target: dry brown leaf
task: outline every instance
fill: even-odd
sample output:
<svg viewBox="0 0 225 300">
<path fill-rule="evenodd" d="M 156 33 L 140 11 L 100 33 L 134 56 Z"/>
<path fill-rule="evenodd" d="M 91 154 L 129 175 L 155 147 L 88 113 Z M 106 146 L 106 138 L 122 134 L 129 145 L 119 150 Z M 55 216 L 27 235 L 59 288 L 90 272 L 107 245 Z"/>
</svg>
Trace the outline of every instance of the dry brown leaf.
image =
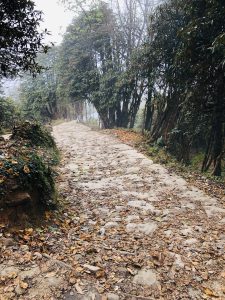
<svg viewBox="0 0 225 300">
<path fill-rule="evenodd" d="M 78 267 L 74 270 L 79 273 L 80 273 L 84 271 L 84 268 L 80 267 Z"/>
<path fill-rule="evenodd" d="M 29 174 L 30 172 L 30 170 L 28 166 L 26 164 L 23 169 L 23 170 L 25 174 Z"/>
<path fill-rule="evenodd" d="M 77 282 L 76 278 L 70 278 L 69 280 L 70 284 L 75 284 Z"/>
<path fill-rule="evenodd" d="M 27 235 L 32 235 L 34 231 L 33 228 L 27 228 L 29 229 L 25 229 L 26 236 Z"/>
<path fill-rule="evenodd" d="M 30 236 L 28 235 L 24 235 L 23 238 L 24 240 L 29 241 L 30 240 Z"/>
<path fill-rule="evenodd" d="M 105 274 L 104 270 L 101 270 L 96 273 L 96 278 L 101 278 L 105 276 Z"/>
<path fill-rule="evenodd" d="M 45 276 L 45 278 L 53 277 L 57 274 L 54 272 L 49 272 L 51 273 L 47 273 Z"/>
<path fill-rule="evenodd" d="M 75 285 L 75 290 L 76 288 L 77 293 L 83 295 L 84 293 L 78 283 L 78 281 Z"/>
<path fill-rule="evenodd" d="M 28 284 L 26 282 L 20 281 L 20 283 L 19 284 L 22 289 L 27 289 L 28 288 Z"/>
<path fill-rule="evenodd" d="M 214 293 L 211 289 L 207 288 L 206 289 L 205 287 L 204 292 L 207 296 L 215 297 L 218 298 L 219 296 Z"/>
<path fill-rule="evenodd" d="M 14 279 L 19 275 L 15 272 L 13 272 L 9 274 L 8 277 L 8 278 L 13 279 Z"/>
</svg>

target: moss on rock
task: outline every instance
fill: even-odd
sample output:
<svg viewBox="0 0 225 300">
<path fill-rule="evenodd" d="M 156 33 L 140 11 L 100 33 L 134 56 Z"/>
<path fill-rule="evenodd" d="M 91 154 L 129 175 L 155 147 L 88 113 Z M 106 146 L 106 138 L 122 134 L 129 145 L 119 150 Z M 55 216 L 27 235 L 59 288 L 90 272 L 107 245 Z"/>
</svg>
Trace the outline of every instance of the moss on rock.
<svg viewBox="0 0 225 300">
<path fill-rule="evenodd" d="M 32 146 L 38 146 L 48 148 L 56 148 L 56 145 L 54 140 L 49 131 L 38 123 L 32 123 L 27 121 L 22 123 L 21 123 L 13 128 L 11 139 L 14 140 L 18 140 L 22 139 L 27 141 Z"/>
<path fill-rule="evenodd" d="M 26 122 L 15 128 L 9 141 L 4 141 L 0 142 L 0 148 L 2 149 L 0 152 L 0 208 L 17 205 L 21 202 L 16 200 L 18 195 L 26 195 L 26 192 L 30 197 L 32 201 L 28 204 L 42 207 L 52 207 L 56 205 L 56 192 L 54 180 L 55 174 L 53 167 L 59 160 L 59 153 L 53 138 L 49 132 L 38 124 L 34 124 Z M 26 200 L 30 199 L 27 195 Z"/>
</svg>

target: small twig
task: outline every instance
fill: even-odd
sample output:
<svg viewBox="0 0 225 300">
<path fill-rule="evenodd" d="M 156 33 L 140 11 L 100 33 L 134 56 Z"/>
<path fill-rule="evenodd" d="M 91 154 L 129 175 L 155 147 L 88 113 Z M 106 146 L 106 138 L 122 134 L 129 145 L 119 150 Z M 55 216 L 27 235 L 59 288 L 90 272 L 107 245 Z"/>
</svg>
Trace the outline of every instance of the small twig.
<svg viewBox="0 0 225 300">
<path fill-rule="evenodd" d="M 136 256 L 136 253 L 133 253 L 125 251 L 113 249 L 114 250 L 120 253 L 125 255 L 129 255 Z"/>
<path fill-rule="evenodd" d="M 49 255 L 45 253 L 41 254 L 46 258 L 53 261 L 55 263 L 62 267 L 64 267 L 71 270 L 74 270 L 74 268 L 70 265 L 67 264 L 62 261 L 55 259 L 54 259 Z"/>
<path fill-rule="evenodd" d="M 135 256 L 136 254 L 137 253 L 132 253 L 127 251 L 119 250 L 118 250 L 114 248 L 113 248 L 103 245 L 103 247 L 106 251 L 107 250 L 120 253 L 120 254 L 129 255 Z"/>
</svg>

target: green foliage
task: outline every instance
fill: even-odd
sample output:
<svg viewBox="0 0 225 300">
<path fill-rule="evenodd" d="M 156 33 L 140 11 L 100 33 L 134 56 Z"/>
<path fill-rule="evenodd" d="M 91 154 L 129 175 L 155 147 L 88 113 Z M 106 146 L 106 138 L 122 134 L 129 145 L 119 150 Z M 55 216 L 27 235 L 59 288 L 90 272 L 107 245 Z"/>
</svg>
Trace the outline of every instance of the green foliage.
<svg viewBox="0 0 225 300">
<path fill-rule="evenodd" d="M 43 71 L 34 78 L 27 74 L 23 77 L 21 87 L 20 89 L 21 111 L 23 117 L 29 120 L 37 120 L 44 123 L 56 118 L 61 117 L 60 110 L 59 99 L 57 95 L 57 72 L 56 74 L 58 52 L 58 48 L 54 46 L 47 54 L 38 56 L 39 63 L 45 67 L 45 70 Z"/>
<path fill-rule="evenodd" d="M 113 80 L 114 72 L 112 68 L 112 57 L 111 38 L 113 38 L 111 30 L 109 27 L 113 21 L 112 13 L 105 4 L 98 8 L 89 10 L 86 14 L 81 14 L 68 28 L 61 48 L 60 55 L 59 75 L 60 79 L 59 91 L 62 97 L 69 99 L 69 101 L 74 102 L 80 100 L 88 100 L 93 103 L 100 114 L 108 110 L 108 108 L 113 106 L 115 101 L 113 89 L 115 80 Z"/>
<path fill-rule="evenodd" d="M 4 97 L 0 97 L 0 130 L 3 131 L 5 130 L 3 129 L 11 129 L 14 123 L 17 119 L 19 117 L 19 113 L 18 108 L 14 101 L 12 99 Z"/>
<path fill-rule="evenodd" d="M 40 146 L 46 148 L 52 148 L 56 149 L 56 145 L 54 140 L 49 131 L 39 124 L 37 123 L 23 122 L 25 123 L 21 123 L 13 128 L 11 139 L 14 140 L 18 140 L 22 139 L 26 141 L 29 144 L 33 146 Z"/>
<path fill-rule="evenodd" d="M 48 47 L 42 43 L 47 31 L 40 33 L 39 26 L 42 20 L 42 12 L 35 10 L 34 2 L 29 0 L 5 0 L 0 2 L 0 30 L 1 34 L 0 45 L 0 77 L 8 77 L 17 75 L 21 71 L 29 71 L 34 74 L 41 70 L 41 66 L 36 63 L 35 60 L 39 51 L 47 52 Z"/>
<path fill-rule="evenodd" d="M 39 203 L 43 205 L 51 207 L 54 203 L 56 199 L 56 194 L 54 180 L 54 175 L 50 167 L 43 158 L 34 153 L 26 151 L 28 152 L 24 153 L 17 152 L 15 156 L 0 158 L 0 202 L 1 206 L 4 206 L 4 200 L 6 195 L 9 194 L 11 188 L 18 186 L 20 190 L 25 190 L 31 193 L 37 192 L 39 196 Z"/>
<path fill-rule="evenodd" d="M 206 0 L 186 2 L 182 0 L 168 0 L 160 6 L 152 16 L 148 40 L 146 44 L 147 54 L 145 59 L 146 67 L 145 73 L 148 79 L 148 99 L 146 107 L 146 116 L 145 129 L 150 131 L 152 141 L 156 141 L 161 137 L 169 150 L 180 160 L 187 164 L 190 160 L 193 151 L 205 151 L 202 171 L 208 170 L 211 165 L 211 170 L 214 175 L 221 176 L 221 166 L 224 148 L 225 92 L 224 81 L 225 77 L 224 64 L 225 55 L 224 34 L 224 21 L 225 4 L 218 0 L 206 1 Z"/>
<path fill-rule="evenodd" d="M 56 204 L 56 193 L 54 179 L 55 175 L 52 167 L 59 162 L 59 154 L 54 141 L 49 132 L 38 124 L 32 124 L 28 122 L 25 122 L 16 127 L 9 142 L 1 142 L 4 146 L 0 158 L 0 204 L 2 207 L 10 194 L 10 193 L 18 191 L 25 191 L 27 192 L 38 201 L 37 205 L 52 207 Z"/>
<path fill-rule="evenodd" d="M 143 79 L 140 75 L 140 68 L 137 68 L 137 64 L 133 54 L 137 46 L 138 36 L 144 33 L 144 26 L 138 27 L 137 23 L 127 31 L 119 24 L 123 17 L 119 16 L 120 12 L 115 13 L 109 6 L 103 2 L 99 1 L 98 5 L 94 6 L 83 12 L 76 18 L 68 28 L 61 47 L 59 69 L 59 86 L 58 91 L 61 98 L 66 99 L 70 102 L 83 101 L 89 101 L 94 105 L 98 113 L 105 128 L 134 126 L 135 119 L 144 91 Z M 125 16 L 131 18 L 130 22 L 133 22 L 136 17 L 131 11 Z M 135 8 L 132 6 L 131 10 Z"/>
</svg>

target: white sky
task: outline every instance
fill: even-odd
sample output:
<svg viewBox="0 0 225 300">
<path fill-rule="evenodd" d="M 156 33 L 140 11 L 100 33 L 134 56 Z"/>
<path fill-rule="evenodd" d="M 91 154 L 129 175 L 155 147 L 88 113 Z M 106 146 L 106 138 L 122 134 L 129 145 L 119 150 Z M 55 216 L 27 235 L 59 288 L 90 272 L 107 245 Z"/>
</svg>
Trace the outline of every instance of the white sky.
<svg viewBox="0 0 225 300">
<path fill-rule="evenodd" d="M 43 16 L 42 29 L 46 29 L 51 32 L 51 36 L 47 36 L 46 41 L 48 42 L 52 42 L 56 44 L 59 44 L 62 40 L 62 35 L 65 31 L 67 26 L 71 23 L 74 13 L 72 12 L 66 11 L 66 9 L 62 5 L 58 3 L 58 0 L 34 0 L 34 1 L 36 5 L 36 9 L 40 10 L 43 12 Z"/>
</svg>

